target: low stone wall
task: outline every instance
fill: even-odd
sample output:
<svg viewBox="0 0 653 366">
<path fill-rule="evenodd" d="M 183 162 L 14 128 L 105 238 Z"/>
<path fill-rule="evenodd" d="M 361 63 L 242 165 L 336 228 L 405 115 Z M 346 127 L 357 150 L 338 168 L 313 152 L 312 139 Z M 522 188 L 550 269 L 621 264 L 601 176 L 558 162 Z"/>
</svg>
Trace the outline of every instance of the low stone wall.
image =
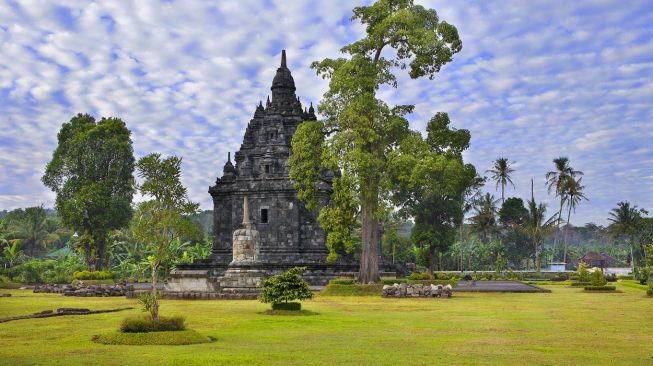
<svg viewBox="0 0 653 366">
<path fill-rule="evenodd" d="M 409 297 L 451 297 L 453 292 L 451 285 L 435 285 L 411 284 L 401 283 L 403 284 L 384 285 L 382 291 L 382 297 L 406 298 Z"/>
<path fill-rule="evenodd" d="M 122 296 L 126 296 L 126 286 L 122 284 L 118 284 L 112 285 L 108 284 L 90 285 L 86 285 L 81 282 L 74 286 L 69 284 L 55 284 L 35 285 L 33 292 L 36 293 L 60 293 L 65 296 L 88 297 L 101 297 Z"/>
</svg>

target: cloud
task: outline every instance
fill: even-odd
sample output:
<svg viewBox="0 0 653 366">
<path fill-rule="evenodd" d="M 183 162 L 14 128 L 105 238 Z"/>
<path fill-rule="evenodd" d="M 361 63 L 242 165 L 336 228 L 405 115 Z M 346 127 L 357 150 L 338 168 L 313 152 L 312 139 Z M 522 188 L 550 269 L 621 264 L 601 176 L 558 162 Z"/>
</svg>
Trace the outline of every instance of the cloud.
<svg viewBox="0 0 653 366">
<path fill-rule="evenodd" d="M 183 156 L 183 180 L 191 196 L 205 208 L 212 207 L 207 190 L 222 169 L 228 151 L 237 151 L 256 104 L 267 97 L 281 49 L 285 47 L 302 103 L 318 102 L 328 85 L 309 68 L 311 61 L 338 56 L 340 47 L 362 36 L 364 28 L 348 21 L 353 7 L 370 1 L 281 1 L 195 2 L 185 1 L 91 2 L 81 1 L 10 2 L 0 3 L 0 126 L 0 167 L 4 175 L 0 183 L 0 208 L 7 209 L 43 203 L 52 206 L 53 196 L 39 180 L 55 146 L 58 128 L 78 112 L 121 117 L 131 130 L 137 157 L 154 151 Z M 518 163 L 508 195 L 529 196 L 530 178 L 536 179 L 536 197 L 555 207 L 555 198 L 547 195 L 543 175 L 554 167 L 550 160 L 561 155 L 569 156 L 574 167 L 584 171 L 589 200 L 578 207 L 575 222 L 606 223 L 607 212 L 620 200 L 629 200 L 641 207 L 653 208 L 653 188 L 648 183 L 653 175 L 653 108 L 653 58 L 653 7 L 646 1 L 505 1 L 456 3 L 434 0 L 417 2 L 437 10 L 441 18 L 459 27 L 464 49 L 434 80 L 411 80 L 399 70 L 399 90 L 383 89 L 381 95 L 392 104 L 416 104 L 415 113 L 410 117 L 413 127 L 422 130 L 433 113 L 447 111 L 455 127 L 472 131 L 472 146 L 465 156 L 483 173 L 496 158 L 505 156 Z"/>
</svg>

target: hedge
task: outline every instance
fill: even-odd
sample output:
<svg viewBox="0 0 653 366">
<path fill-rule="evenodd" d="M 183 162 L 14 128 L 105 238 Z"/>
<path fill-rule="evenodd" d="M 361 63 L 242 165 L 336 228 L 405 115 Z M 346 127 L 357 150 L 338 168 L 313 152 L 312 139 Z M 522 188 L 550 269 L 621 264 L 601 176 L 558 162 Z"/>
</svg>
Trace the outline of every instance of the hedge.
<svg viewBox="0 0 653 366">
<path fill-rule="evenodd" d="M 356 283 L 357 282 L 353 279 L 345 279 L 339 278 L 337 279 L 333 279 L 328 282 L 328 284 L 339 285 L 352 285 Z"/>
<path fill-rule="evenodd" d="M 459 284 L 457 279 L 441 280 L 429 279 L 431 280 L 423 280 L 401 279 L 389 279 L 381 279 L 381 284 L 386 285 L 392 285 L 396 283 L 401 284 L 401 283 L 412 284 L 419 284 L 428 285 L 432 284 L 437 285 L 445 285 L 449 284 L 453 287 L 455 287 Z"/>
<path fill-rule="evenodd" d="M 635 279 L 634 275 L 618 275 L 617 278 L 619 280 L 633 280 Z"/>
<path fill-rule="evenodd" d="M 80 280 L 100 280 L 113 279 L 115 276 L 115 274 L 109 271 L 92 271 L 94 272 L 86 271 L 78 271 L 73 273 L 73 279 Z"/>
<path fill-rule="evenodd" d="M 588 286 L 584 287 L 585 292 L 586 291 L 612 291 L 616 290 L 616 287 L 614 286 Z"/>
<path fill-rule="evenodd" d="M 146 316 L 135 316 L 126 318 L 121 322 L 120 330 L 124 333 L 142 333 L 166 331 L 180 331 L 185 329 L 185 318 L 181 316 L 164 317 L 160 316 L 158 320 L 154 320 L 148 315 Z"/>
<path fill-rule="evenodd" d="M 581 287 L 590 286 L 591 284 L 591 282 L 582 282 L 578 281 L 580 282 L 572 282 L 571 285 L 573 287 Z"/>
</svg>

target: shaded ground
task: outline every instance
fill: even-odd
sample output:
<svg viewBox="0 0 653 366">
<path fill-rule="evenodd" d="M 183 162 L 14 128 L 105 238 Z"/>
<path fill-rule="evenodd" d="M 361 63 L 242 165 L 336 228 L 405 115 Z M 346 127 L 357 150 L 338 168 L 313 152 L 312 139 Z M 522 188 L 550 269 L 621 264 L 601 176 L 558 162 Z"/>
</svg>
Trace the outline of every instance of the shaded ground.
<svg viewBox="0 0 653 366">
<path fill-rule="evenodd" d="M 162 300 L 161 313 L 167 315 L 186 314 L 188 326 L 203 335 L 218 339 L 213 343 L 183 346 L 110 346 L 92 343 L 93 335 L 114 331 L 125 316 L 141 313 L 138 309 L 115 313 L 24 320 L 0 324 L 0 364 L 5 365 L 272 365 L 562 365 L 653 365 L 653 317 L 650 312 L 653 302 L 642 290 L 619 286 L 623 293 L 609 294 L 583 293 L 581 289 L 551 286 L 552 293 L 455 293 L 452 299 L 385 299 L 378 297 L 320 297 L 304 303 L 302 308 L 319 314 L 314 316 L 273 316 L 261 314 L 270 307 L 255 301 L 196 301 Z M 34 294 L 28 291 L 2 290 L 11 292 L 14 296 L 0 299 L 0 317 L 25 315 L 49 308 L 80 307 L 93 310 L 133 306 L 138 307 L 137 301 L 123 298 L 73 298 L 52 294 Z"/>
<path fill-rule="evenodd" d="M 458 285 L 454 290 L 454 294 L 457 292 L 504 292 L 525 293 L 550 292 L 547 289 L 533 285 L 528 284 L 518 281 L 459 281 Z"/>
</svg>

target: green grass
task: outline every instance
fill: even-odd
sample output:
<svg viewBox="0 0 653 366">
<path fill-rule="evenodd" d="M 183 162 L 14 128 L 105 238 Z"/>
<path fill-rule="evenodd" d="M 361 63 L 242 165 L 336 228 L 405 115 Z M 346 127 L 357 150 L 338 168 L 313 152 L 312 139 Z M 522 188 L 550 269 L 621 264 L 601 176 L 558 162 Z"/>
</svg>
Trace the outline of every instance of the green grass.
<svg viewBox="0 0 653 366">
<path fill-rule="evenodd" d="M 204 343 L 208 343 L 212 341 L 209 337 L 203 335 L 193 330 L 185 330 L 181 331 L 167 331 L 143 333 L 124 333 L 118 331 L 100 335 L 92 338 L 94 342 L 109 345 L 188 345 Z"/>
<path fill-rule="evenodd" d="M 648 285 L 643 285 L 638 282 L 640 281 L 632 280 L 620 280 L 616 283 L 621 286 L 633 288 L 641 290 L 647 290 L 649 289 Z"/>
<path fill-rule="evenodd" d="M 653 318 L 650 313 L 653 300 L 641 290 L 620 286 L 623 293 L 589 294 L 578 288 L 550 285 L 551 293 L 524 294 L 498 293 L 454 293 L 454 297 L 445 301 L 434 299 L 385 299 L 378 296 L 360 297 L 317 296 L 314 300 L 302 302 L 302 309 L 318 313 L 314 316 L 272 316 L 261 314 L 271 307 L 256 301 L 195 301 L 161 300 L 161 315 L 186 315 L 187 326 L 203 336 L 217 338 L 216 342 L 182 346 L 116 346 L 99 344 L 92 341 L 93 336 L 115 332 L 124 317 L 141 313 L 138 309 L 114 313 L 22 320 L 0 324 L 0 359 L 3 365 L 323 365 L 583 365 L 653 365 Z M 62 307 L 81 307 L 95 310 L 124 307 L 138 307 L 137 301 L 123 298 L 82 298 L 64 297 L 57 294 L 36 294 L 23 290 L 0 290 L 13 293 L 12 297 L 0 299 L 0 317 L 16 316 Z"/>
</svg>

